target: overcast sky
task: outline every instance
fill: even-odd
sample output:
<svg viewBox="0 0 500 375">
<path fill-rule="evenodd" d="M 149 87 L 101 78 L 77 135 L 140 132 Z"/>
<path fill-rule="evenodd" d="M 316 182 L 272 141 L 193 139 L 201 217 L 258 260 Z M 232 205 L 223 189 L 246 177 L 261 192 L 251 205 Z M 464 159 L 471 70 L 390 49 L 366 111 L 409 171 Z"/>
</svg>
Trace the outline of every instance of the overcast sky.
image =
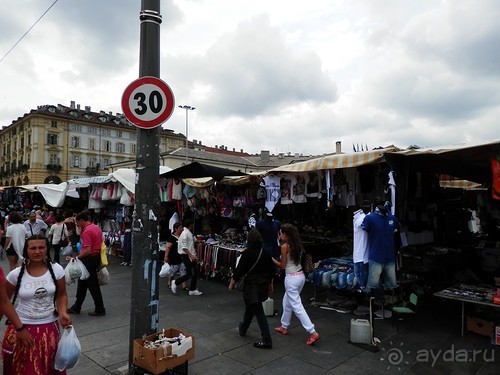
<svg viewBox="0 0 500 375">
<path fill-rule="evenodd" d="M 196 139 L 209 146 L 221 145 L 256 154 L 263 150 L 317 155 L 335 151 L 335 141 L 342 141 L 342 151 L 351 152 L 354 143 L 370 149 L 391 144 L 404 148 L 414 144 L 424 147 L 498 140 L 500 112 L 500 2 L 496 0 L 343 0 L 161 0 L 161 78 L 172 87 L 177 105 L 190 105 L 197 108 L 189 113 L 189 140 Z M 127 85 L 139 76 L 140 0 L 59 0 L 0 64 L 0 126 L 5 126 L 39 105 L 52 104 L 91 106 L 93 111 L 121 112 L 121 96 Z M 55 0 L 0 0 L 0 60 Z M 177 108 L 163 127 L 185 134 L 185 111 Z"/>
</svg>

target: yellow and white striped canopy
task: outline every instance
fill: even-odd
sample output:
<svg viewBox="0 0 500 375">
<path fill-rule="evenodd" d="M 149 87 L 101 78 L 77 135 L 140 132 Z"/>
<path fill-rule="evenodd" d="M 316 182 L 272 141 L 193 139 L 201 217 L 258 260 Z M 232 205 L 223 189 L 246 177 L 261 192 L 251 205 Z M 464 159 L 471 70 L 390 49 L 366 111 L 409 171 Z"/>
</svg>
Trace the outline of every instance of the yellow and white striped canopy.
<svg viewBox="0 0 500 375">
<path fill-rule="evenodd" d="M 469 190 L 487 190 L 482 184 L 471 181 L 456 178 L 452 176 L 440 174 L 439 179 L 439 184 L 441 188 L 451 188 Z"/>
<path fill-rule="evenodd" d="M 298 163 L 285 165 L 269 170 L 268 174 L 287 172 L 305 172 L 319 170 L 335 169 L 355 167 L 363 165 L 382 162 L 384 161 L 383 157 L 384 153 L 397 150 L 397 148 L 393 146 L 369 151 L 355 152 L 347 154 L 336 154 L 328 155 Z"/>
</svg>

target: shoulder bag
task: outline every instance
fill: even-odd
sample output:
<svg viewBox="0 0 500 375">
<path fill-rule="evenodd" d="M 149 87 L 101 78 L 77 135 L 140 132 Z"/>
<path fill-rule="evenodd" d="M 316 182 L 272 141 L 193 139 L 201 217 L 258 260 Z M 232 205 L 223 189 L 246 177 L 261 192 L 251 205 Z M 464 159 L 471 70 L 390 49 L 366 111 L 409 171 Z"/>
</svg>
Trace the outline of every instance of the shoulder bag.
<svg viewBox="0 0 500 375">
<path fill-rule="evenodd" d="M 314 270 L 314 266 L 311 254 L 304 251 L 301 254 L 301 266 L 304 273 L 306 275 Z"/>
<path fill-rule="evenodd" d="M 69 244 L 69 240 L 66 236 L 64 232 L 65 226 L 65 224 L 63 224 L 61 232 L 59 244 L 62 247 L 60 248 L 67 246 Z"/>
<path fill-rule="evenodd" d="M 243 291 L 245 285 L 246 277 L 253 269 L 255 267 L 259 260 L 263 251 L 261 247 L 259 255 L 257 259 L 253 265 L 247 273 L 239 278 L 239 279 L 235 284 L 235 288 L 239 291 Z"/>
</svg>

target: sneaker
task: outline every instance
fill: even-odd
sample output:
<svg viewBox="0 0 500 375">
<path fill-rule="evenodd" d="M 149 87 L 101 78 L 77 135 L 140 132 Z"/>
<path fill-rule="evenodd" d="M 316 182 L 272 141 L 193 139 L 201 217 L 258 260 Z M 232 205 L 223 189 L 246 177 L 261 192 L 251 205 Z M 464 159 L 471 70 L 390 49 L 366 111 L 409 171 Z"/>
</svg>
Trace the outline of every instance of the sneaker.
<svg viewBox="0 0 500 375">
<path fill-rule="evenodd" d="M 127 262 L 122 262 L 121 261 L 120 266 L 124 266 L 127 265 Z"/>
<path fill-rule="evenodd" d="M 171 287 L 172 293 L 174 293 L 175 294 L 177 290 L 177 286 L 175 282 L 173 282 L 171 283 Z"/>
<path fill-rule="evenodd" d="M 197 296 L 202 295 L 202 292 L 196 289 L 196 290 L 189 291 L 189 295 L 192 296 Z"/>
<path fill-rule="evenodd" d="M 128 267 L 132 267 L 132 263 L 128 263 L 128 265 L 127 263 Z"/>
</svg>

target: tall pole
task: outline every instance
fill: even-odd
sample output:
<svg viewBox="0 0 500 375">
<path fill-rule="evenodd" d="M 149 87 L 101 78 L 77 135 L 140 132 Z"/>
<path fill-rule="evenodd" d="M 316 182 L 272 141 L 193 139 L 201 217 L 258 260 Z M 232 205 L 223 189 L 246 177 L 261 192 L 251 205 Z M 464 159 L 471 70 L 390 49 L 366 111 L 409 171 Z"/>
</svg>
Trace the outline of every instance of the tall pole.
<svg viewBox="0 0 500 375">
<path fill-rule="evenodd" d="M 136 374 L 133 364 L 133 340 L 158 332 L 159 324 L 159 277 L 157 268 L 158 262 L 158 221 L 160 205 L 158 190 L 159 172 L 159 160 L 160 126 L 150 129 L 139 129 L 136 162 L 136 179 L 132 227 L 132 254 L 133 258 L 131 300 L 129 354 L 129 374 Z M 140 16 L 140 37 L 139 78 L 149 76 L 160 78 L 160 26 L 162 19 L 160 12 L 160 0 L 142 0 Z"/>
<path fill-rule="evenodd" d="M 196 108 L 191 106 L 185 105 L 179 105 L 178 107 L 186 110 L 186 131 L 185 151 L 185 165 L 189 164 L 188 163 L 188 111 L 191 110 L 195 110 Z"/>
</svg>

